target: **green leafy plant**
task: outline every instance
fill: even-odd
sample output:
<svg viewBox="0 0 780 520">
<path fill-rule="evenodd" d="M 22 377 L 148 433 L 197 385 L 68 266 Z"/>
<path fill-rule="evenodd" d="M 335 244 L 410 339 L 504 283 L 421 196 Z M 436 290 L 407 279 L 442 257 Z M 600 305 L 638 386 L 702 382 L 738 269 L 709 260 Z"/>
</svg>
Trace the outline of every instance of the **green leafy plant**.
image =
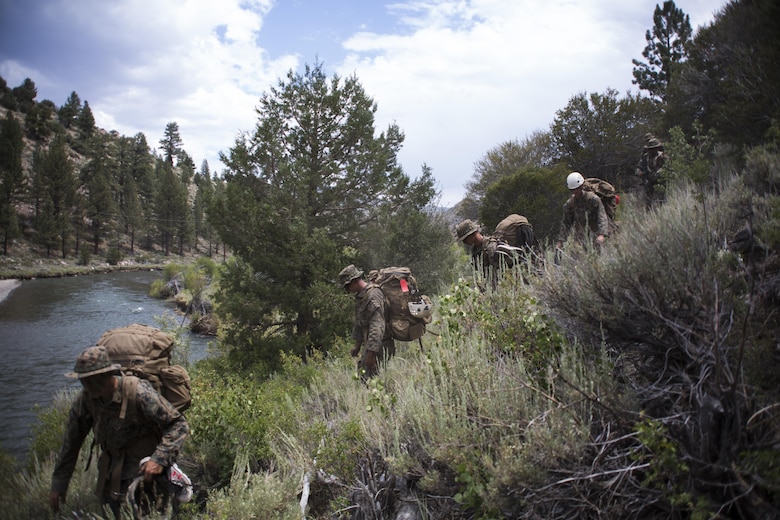
<svg viewBox="0 0 780 520">
<path fill-rule="evenodd" d="M 90 247 L 84 244 L 79 251 L 79 265 L 88 266 L 91 260 L 91 254 Z"/>
<path fill-rule="evenodd" d="M 691 512 L 691 518 L 702 520 L 709 518 L 711 513 L 708 509 L 706 500 L 701 497 L 697 498 L 686 486 L 691 468 L 680 457 L 680 453 L 676 442 L 668 433 L 663 424 L 642 414 L 642 418 L 634 427 L 638 439 L 642 445 L 642 449 L 633 455 L 636 460 L 648 463 L 648 469 L 641 484 L 657 489 L 663 493 L 673 507 Z"/>
<path fill-rule="evenodd" d="M 386 416 L 389 415 L 390 411 L 396 400 L 395 394 L 387 391 L 384 383 L 380 377 L 373 377 L 366 382 L 369 389 L 369 396 L 368 403 L 366 407 L 366 411 L 369 412 L 377 411 Z"/>
<path fill-rule="evenodd" d="M 477 472 L 478 464 L 462 463 L 457 465 L 456 469 L 457 473 L 455 480 L 460 486 L 460 491 L 453 496 L 454 500 L 463 506 L 472 511 L 478 512 L 474 518 L 478 520 L 495 520 L 503 517 L 485 502 L 486 488 L 485 477 Z M 479 458 L 475 454 L 474 458 Z"/>
<path fill-rule="evenodd" d="M 123 255 L 118 247 L 114 246 L 109 249 L 106 255 L 106 262 L 110 265 L 115 266 L 119 264 L 123 259 Z"/>
</svg>

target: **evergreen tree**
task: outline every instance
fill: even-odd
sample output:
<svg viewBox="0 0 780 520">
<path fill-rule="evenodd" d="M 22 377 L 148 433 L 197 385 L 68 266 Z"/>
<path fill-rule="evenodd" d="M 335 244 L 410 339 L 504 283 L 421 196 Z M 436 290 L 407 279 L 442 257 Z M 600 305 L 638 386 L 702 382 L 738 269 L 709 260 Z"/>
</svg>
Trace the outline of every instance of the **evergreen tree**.
<svg viewBox="0 0 780 520">
<path fill-rule="evenodd" d="M 61 124 L 67 129 L 74 125 L 78 116 L 82 110 L 82 106 L 80 98 L 74 90 L 68 98 L 63 106 L 61 106 L 58 112 L 58 116 Z"/>
<path fill-rule="evenodd" d="M 129 178 L 123 187 L 123 199 L 124 203 L 121 210 L 121 215 L 124 232 L 130 238 L 130 252 L 134 253 L 135 237 L 138 230 L 142 229 L 143 216 L 142 209 L 135 182 L 133 178 Z"/>
<path fill-rule="evenodd" d="M 43 221 L 48 231 L 41 236 L 48 252 L 52 245 L 53 237 L 57 237 L 60 243 L 62 257 L 66 259 L 68 252 L 68 243 L 71 231 L 71 215 L 78 201 L 77 192 L 78 184 L 74 171 L 73 165 L 68 156 L 64 138 L 56 137 L 48 149 L 37 153 L 34 169 L 36 192 L 36 198 L 39 202 L 36 223 L 36 230 L 40 230 L 39 223 Z"/>
<path fill-rule="evenodd" d="M 488 233 L 492 233 L 499 221 L 510 214 L 515 213 L 525 216 L 533 226 L 536 237 L 540 242 L 553 241 L 557 237 L 562 213 L 562 207 L 570 192 L 563 181 L 571 171 L 562 164 L 551 168 L 541 168 L 525 167 L 513 174 L 502 178 L 488 188 L 479 209 L 479 218 Z"/>
<path fill-rule="evenodd" d="M 633 83 L 638 85 L 640 89 L 648 91 L 651 97 L 658 100 L 664 100 L 666 91 L 676 66 L 685 60 L 687 53 L 687 47 L 691 39 L 692 31 L 689 16 L 676 6 L 673 0 L 666 0 L 662 6 L 656 5 L 653 16 L 654 24 L 652 32 L 648 30 L 646 34 L 647 45 L 642 54 L 647 61 L 632 60 L 634 67 L 633 72 L 634 78 Z"/>
<path fill-rule="evenodd" d="M 194 161 L 190 155 L 184 150 L 180 150 L 177 155 L 177 159 L 176 163 L 180 173 L 181 181 L 186 185 L 191 184 L 196 170 Z"/>
<path fill-rule="evenodd" d="M 155 197 L 155 214 L 162 247 L 166 256 L 170 254 L 174 244 L 174 240 L 178 240 L 178 248 L 179 254 L 183 254 L 183 244 L 186 240 L 187 234 L 187 223 L 190 217 L 187 200 L 187 190 L 176 174 L 173 167 L 167 162 L 158 162 L 157 171 L 158 176 L 157 189 Z"/>
<path fill-rule="evenodd" d="M 739 149 L 764 142 L 774 121 L 780 121 L 780 4 L 773 0 L 731 1 L 717 14 L 712 24 L 699 30 L 690 47 L 688 59 L 670 86 L 671 92 L 668 101 L 668 127 L 680 126 L 687 135 L 695 134 L 695 121 L 702 123 L 705 132 L 716 131 L 719 140 L 734 145 Z"/>
<path fill-rule="evenodd" d="M 478 219 L 479 208 L 488 189 L 495 183 L 505 177 L 510 176 L 525 168 L 541 168 L 551 164 L 555 155 L 552 147 L 550 132 L 536 131 L 521 141 L 513 140 L 502 143 L 490 150 L 475 163 L 472 178 L 466 185 L 467 190 L 464 198 L 458 205 L 458 214 L 463 218 Z"/>
<path fill-rule="evenodd" d="M 76 126 L 82 139 L 86 139 L 92 136 L 95 130 L 95 120 L 91 110 L 87 101 L 84 101 L 83 107 L 80 111 L 76 121 Z"/>
<path fill-rule="evenodd" d="M 51 257 L 52 250 L 57 247 L 60 240 L 60 233 L 59 235 L 60 226 L 57 219 L 57 211 L 50 195 L 47 191 L 43 196 L 38 214 L 34 222 L 36 233 L 36 241 L 45 248 L 47 258 Z"/>
<path fill-rule="evenodd" d="M 216 215 L 220 209 L 227 207 L 226 196 L 226 183 L 214 173 L 212 179 L 213 192 L 210 196 L 205 208 L 206 212 L 206 218 L 209 228 L 209 257 L 212 253 L 211 247 L 213 240 L 214 254 L 219 254 L 220 238 L 219 233 L 214 224 L 214 217 L 211 215 Z M 222 243 L 223 260 L 227 260 L 227 248 L 226 244 Z"/>
<path fill-rule="evenodd" d="M 50 124 L 54 109 L 51 102 L 42 102 L 32 106 L 27 112 L 25 118 L 25 127 L 27 131 L 27 135 L 32 139 L 37 140 L 43 140 L 52 134 Z"/>
<path fill-rule="evenodd" d="M 570 169 L 581 172 L 585 177 L 598 177 L 615 184 L 618 189 L 633 188 L 635 167 L 644 142 L 644 135 L 657 125 L 658 112 L 653 102 L 647 98 L 629 94 L 624 98 L 620 98 L 615 90 L 609 89 L 605 94 L 591 94 L 581 93 L 571 98 L 566 107 L 558 111 L 551 127 L 552 142 L 560 160 Z M 564 183 L 565 177 L 559 181 Z"/>
<path fill-rule="evenodd" d="M 209 223 L 206 218 L 206 209 L 210 204 L 213 198 L 214 191 L 208 163 L 205 159 L 202 164 L 200 172 L 196 173 L 194 178 L 194 182 L 196 186 L 196 191 L 193 203 L 193 231 L 194 241 L 193 248 L 197 251 L 197 243 L 199 238 L 204 238 L 208 240 L 209 244 L 208 256 L 211 256 L 211 246 L 212 234 Z"/>
<path fill-rule="evenodd" d="M 94 155 L 82 171 L 82 181 L 86 188 L 87 195 L 86 215 L 90 222 L 93 242 L 93 253 L 98 255 L 100 244 L 116 213 L 112 185 L 113 171 L 115 167 L 110 150 L 111 146 L 107 140 L 99 138 L 95 140 Z"/>
<path fill-rule="evenodd" d="M 367 267 L 378 267 L 402 265 L 409 266 L 425 292 L 433 293 L 453 278 L 460 252 L 457 247 L 453 247 L 452 233 L 449 228 L 450 223 L 445 214 L 435 204 L 436 199 L 431 168 L 424 164 L 417 185 L 422 189 L 411 189 L 407 192 L 405 206 L 398 211 L 380 212 L 376 219 L 368 224 L 361 235 L 365 242 L 355 263 Z"/>
<path fill-rule="evenodd" d="M 15 205 L 24 189 L 24 176 L 22 166 L 23 142 L 23 135 L 21 126 L 11 111 L 7 111 L 5 118 L 0 123 L 0 231 L 3 235 L 3 254 L 7 256 L 9 241 L 19 236 L 18 221 Z"/>
<path fill-rule="evenodd" d="M 35 104 L 35 100 L 37 96 L 37 88 L 34 83 L 30 78 L 26 78 L 21 85 L 11 90 L 13 95 L 13 96 L 17 103 L 17 107 L 20 112 L 27 113 Z"/>
<path fill-rule="evenodd" d="M 221 160 L 226 164 L 224 198 L 220 197 L 208 214 L 223 239 L 237 257 L 222 274 L 219 303 L 228 322 L 226 342 L 240 348 L 247 362 L 264 362 L 269 369 L 276 366 L 280 349 L 304 354 L 306 347 L 328 348 L 335 334 L 343 334 L 351 313 L 337 299 L 332 281 L 341 269 L 369 250 L 365 228 L 384 214 L 418 211 L 433 193 L 431 177 L 426 176 L 412 183 L 395 159 L 403 141 L 403 133 L 393 124 L 377 136 L 374 129 L 375 102 L 367 96 L 355 76 L 343 80 L 336 76 L 329 80 L 318 63 L 301 74 L 290 71 L 286 79 L 261 97 L 258 109 L 259 119 L 253 134 L 239 137 L 235 145 Z"/>
<path fill-rule="evenodd" d="M 164 159 L 172 168 L 174 165 L 174 158 L 178 158 L 179 154 L 182 150 L 182 146 L 183 142 L 179 132 L 179 128 L 177 122 L 169 122 L 166 126 L 163 138 L 159 141 L 160 148 L 163 152 Z"/>
</svg>

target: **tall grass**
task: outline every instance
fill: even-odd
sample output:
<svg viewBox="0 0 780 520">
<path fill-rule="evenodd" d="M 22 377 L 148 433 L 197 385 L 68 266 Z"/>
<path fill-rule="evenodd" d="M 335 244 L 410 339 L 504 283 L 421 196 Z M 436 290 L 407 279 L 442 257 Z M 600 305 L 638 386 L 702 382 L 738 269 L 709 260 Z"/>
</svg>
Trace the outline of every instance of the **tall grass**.
<svg viewBox="0 0 780 520">
<path fill-rule="evenodd" d="M 776 382 L 758 388 L 743 369 L 748 363 L 768 365 L 751 333 L 760 321 L 766 329 L 773 311 L 760 312 L 751 270 L 728 246 L 730 238 L 744 223 L 747 208 L 758 201 L 737 182 L 728 181 L 707 194 L 690 187 L 669 191 L 665 205 L 649 211 L 624 207 L 619 231 L 601 252 L 569 250 L 557 260 L 550 253 L 540 275 L 521 270 L 507 271 L 495 289 L 480 290 L 477 277 L 465 277 L 435 299 L 436 317 L 422 343 L 402 344 L 381 374 L 364 384 L 357 375 L 346 338 L 327 357 L 285 358 L 283 370 L 268 379 L 225 374 L 219 358 L 194 367 L 195 401 L 188 415 L 194 432 L 184 456 L 199 488 L 199 503 L 185 509 L 184 518 L 425 518 L 699 518 L 767 513 L 777 509 L 777 454 L 769 446 L 777 443 Z M 45 460 L 11 478 L 1 497 L 14 519 L 41 513 L 52 462 Z M 87 497 L 95 481 L 81 471 L 71 486 L 73 497 Z M 90 512 L 92 505 L 74 498 L 73 508 Z"/>
</svg>

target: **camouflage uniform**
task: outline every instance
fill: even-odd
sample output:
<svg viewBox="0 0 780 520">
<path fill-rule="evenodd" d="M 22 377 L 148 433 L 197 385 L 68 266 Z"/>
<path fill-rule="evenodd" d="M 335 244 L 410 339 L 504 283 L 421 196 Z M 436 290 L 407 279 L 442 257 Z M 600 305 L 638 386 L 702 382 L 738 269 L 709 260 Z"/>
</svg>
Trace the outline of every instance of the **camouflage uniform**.
<svg viewBox="0 0 780 520">
<path fill-rule="evenodd" d="M 511 246 L 497 235 L 483 236 L 480 231 L 480 226 L 475 222 L 469 219 L 465 219 L 456 226 L 456 239 L 470 247 L 471 251 L 471 259 L 475 269 L 484 273 L 486 278 L 489 278 L 493 287 L 497 286 L 499 275 L 502 269 L 512 267 L 525 255 L 526 249 Z M 484 290 L 481 284 L 480 288 Z M 470 240 L 473 235 L 474 239 Z"/>
<path fill-rule="evenodd" d="M 472 262 L 476 268 L 482 268 L 486 272 L 490 270 L 495 271 L 504 268 L 513 266 L 515 261 L 515 257 L 512 253 L 514 250 L 519 257 L 523 250 L 510 246 L 496 236 L 488 236 L 483 239 L 482 244 L 476 244 L 471 247 Z"/>
<path fill-rule="evenodd" d="M 640 178 L 645 190 L 646 204 L 649 206 L 663 194 L 657 193 L 655 187 L 661 182 L 660 171 L 665 162 L 664 146 L 660 140 L 651 134 L 645 134 L 646 144 L 641 155 L 639 163 L 636 169 L 636 175 Z"/>
<path fill-rule="evenodd" d="M 602 203 L 598 195 L 589 191 L 583 191 L 580 197 L 571 196 L 563 206 L 563 216 L 558 240 L 564 242 L 573 231 L 578 242 L 585 244 L 589 230 L 594 237 L 600 235 L 609 236 L 609 221 Z"/>
<path fill-rule="evenodd" d="M 375 352 L 379 360 L 390 358 L 395 354 L 395 344 L 386 322 L 385 315 L 386 304 L 384 295 L 379 287 L 369 283 L 364 289 L 355 295 L 356 307 L 355 321 L 351 337 L 356 341 L 362 341 L 363 351 L 361 362 L 361 367 L 367 351 Z"/>
<path fill-rule="evenodd" d="M 104 503 L 118 503 L 132 479 L 139 474 L 139 461 L 147 455 L 160 466 L 167 467 L 174 463 L 189 432 L 189 427 L 185 417 L 156 391 L 148 381 L 131 376 L 115 375 L 118 381 L 111 400 L 107 402 L 100 398 L 92 397 L 84 391 L 78 395 L 70 410 L 62 447 L 53 473 L 51 488 L 53 492 L 66 493 L 77 461 L 80 449 L 90 430 L 94 430 L 95 442 L 102 449 L 98 463 L 99 477 L 96 491 Z M 119 419 L 124 401 L 127 409 L 125 419 Z M 119 365 L 105 366 L 104 371 Z M 136 386 L 134 399 L 130 393 Z M 84 352 L 104 348 L 94 347 Z"/>
</svg>

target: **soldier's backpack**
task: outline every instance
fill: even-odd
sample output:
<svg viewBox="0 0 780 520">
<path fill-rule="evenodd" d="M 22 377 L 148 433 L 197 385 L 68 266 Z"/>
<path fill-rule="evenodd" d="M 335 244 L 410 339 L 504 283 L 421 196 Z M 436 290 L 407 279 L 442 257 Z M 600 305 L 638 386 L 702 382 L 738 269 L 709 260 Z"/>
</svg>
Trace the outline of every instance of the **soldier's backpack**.
<svg viewBox="0 0 780 520">
<path fill-rule="evenodd" d="M 526 217 L 518 214 L 510 214 L 498 223 L 493 234 L 511 246 L 520 248 L 527 247 L 531 248 L 536 247 L 537 241 L 532 226 Z"/>
<path fill-rule="evenodd" d="M 415 278 L 408 267 L 388 267 L 382 269 L 369 271 L 368 282 L 380 287 L 385 297 L 387 314 L 386 318 L 393 338 L 402 341 L 412 341 L 420 338 L 426 333 L 426 325 L 432 321 L 432 302 L 428 296 L 420 293 Z"/>
<path fill-rule="evenodd" d="M 97 344 L 106 348 L 112 362 L 120 364 L 124 374 L 148 380 L 159 393 L 182 413 L 189 408 L 192 401 L 190 379 L 185 368 L 179 365 L 171 364 L 170 358 L 174 345 L 174 338 L 157 328 L 139 324 L 109 330 L 102 335 Z M 134 392 L 131 396 L 134 400 Z"/>
<path fill-rule="evenodd" d="M 601 200 L 608 218 L 612 221 L 615 219 L 617 206 L 619 203 L 619 197 L 613 185 L 606 181 L 598 178 L 586 178 L 583 186 L 585 191 L 590 191 L 598 195 Z"/>
</svg>

